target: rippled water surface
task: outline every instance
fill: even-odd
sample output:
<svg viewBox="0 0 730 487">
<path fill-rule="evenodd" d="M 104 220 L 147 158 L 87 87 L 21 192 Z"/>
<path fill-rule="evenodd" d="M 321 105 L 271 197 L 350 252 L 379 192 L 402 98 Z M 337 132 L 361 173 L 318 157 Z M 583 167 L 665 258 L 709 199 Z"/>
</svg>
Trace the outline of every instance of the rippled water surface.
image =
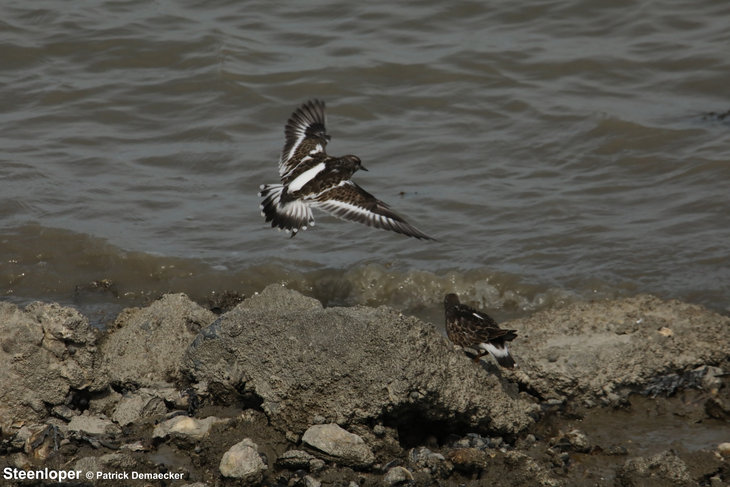
<svg viewBox="0 0 730 487">
<path fill-rule="evenodd" d="M 436 320 L 443 293 L 456 291 L 504 318 L 565 300 L 649 292 L 699 303 L 728 312 L 730 224 L 730 55 L 730 2 L 715 0 L 691 2 L 475 2 L 361 3 L 313 2 L 283 6 L 273 2 L 9 1 L 0 5 L 0 228 L 0 293 L 17 301 L 42 298 L 71 302 L 116 301 L 180 290 L 198 297 L 225 290 L 252 293 L 273 282 L 284 282 L 332 304 L 388 304 Z M 317 226 L 291 240 L 267 226 L 258 212 L 258 185 L 276 182 L 285 121 L 297 105 L 314 96 L 327 100 L 331 154 L 358 154 L 369 171 L 356 174 L 354 179 L 439 242 L 423 242 L 317 214 Z"/>
</svg>

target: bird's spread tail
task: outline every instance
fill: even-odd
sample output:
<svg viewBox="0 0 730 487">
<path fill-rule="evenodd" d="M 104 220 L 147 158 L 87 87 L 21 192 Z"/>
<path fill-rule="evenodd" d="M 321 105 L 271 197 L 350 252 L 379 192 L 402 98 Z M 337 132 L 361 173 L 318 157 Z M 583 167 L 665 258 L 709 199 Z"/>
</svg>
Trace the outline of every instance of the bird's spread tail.
<svg viewBox="0 0 730 487">
<path fill-rule="evenodd" d="M 271 222 L 271 227 L 276 227 L 291 232 L 293 237 L 300 230 L 314 225 L 314 220 L 311 210 L 306 203 L 296 199 L 284 202 L 282 202 L 282 196 L 284 188 L 283 184 L 269 184 L 267 185 L 262 185 L 259 196 L 263 198 L 260 208 L 264 217 L 267 222 Z"/>
</svg>

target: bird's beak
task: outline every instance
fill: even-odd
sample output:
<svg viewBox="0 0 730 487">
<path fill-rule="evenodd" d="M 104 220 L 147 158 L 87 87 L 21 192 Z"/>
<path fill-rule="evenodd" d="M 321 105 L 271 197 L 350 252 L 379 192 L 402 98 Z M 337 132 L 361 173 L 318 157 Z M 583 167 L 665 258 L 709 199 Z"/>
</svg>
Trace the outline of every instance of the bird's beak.
<svg viewBox="0 0 730 487">
<path fill-rule="evenodd" d="M 359 169 L 361 170 L 368 171 L 368 169 L 361 165 L 360 165 Z"/>
</svg>

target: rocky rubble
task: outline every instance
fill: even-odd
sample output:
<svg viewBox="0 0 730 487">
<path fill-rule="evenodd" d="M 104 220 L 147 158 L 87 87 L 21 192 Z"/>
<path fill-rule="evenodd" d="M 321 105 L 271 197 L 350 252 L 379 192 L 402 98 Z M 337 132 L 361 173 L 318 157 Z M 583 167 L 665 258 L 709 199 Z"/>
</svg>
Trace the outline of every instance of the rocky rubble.
<svg viewBox="0 0 730 487">
<path fill-rule="evenodd" d="M 271 286 L 219 317 L 181 295 L 168 295 L 145 308 L 124 310 L 106 333 L 96 332 L 76 310 L 54 304 L 34 303 L 23 309 L 4 302 L 0 308 L 0 472 L 15 472 L 3 485 L 26 485 L 18 473 L 68 468 L 103 476 L 88 480 L 82 475 L 78 485 L 136 485 L 113 474 L 137 472 L 147 476 L 138 485 L 285 485 L 289 486 L 446 485 L 722 485 L 730 482 L 727 426 L 730 395 L 726 371 L 730 370 L 730 319 L 689 304 L 643 296 L 609 302 L 582 303 L 543 312 L 508 324 L 521 332 L 513 347 L 522 367 L 514 372 L 476 364 L 444 338 L 437 328 L 388 308 L 323 308 L 319 302 L 279 286 Z M 591 426 L 641 406 L 631 400 L 640 393 L 673 418 L 687 417 L 687 428 L 707 427 L 719 440 L 714 446 L 695 448 L 679 440 L 670 445 L 643 444 L 618 424 L 608 423 L 606 432 Z"/>
</svg>

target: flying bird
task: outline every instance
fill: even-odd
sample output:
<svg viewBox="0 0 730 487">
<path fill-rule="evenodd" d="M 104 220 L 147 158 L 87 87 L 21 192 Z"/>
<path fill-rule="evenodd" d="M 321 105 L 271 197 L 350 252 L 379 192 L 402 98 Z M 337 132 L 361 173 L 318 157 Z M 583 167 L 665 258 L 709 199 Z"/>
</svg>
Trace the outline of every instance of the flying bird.
<svg viewBox="0 0 730 487">
<path fill-rule="evenodd" d="M 478 351 L 478 355 L 473 359 L 477 363 L 482 356 L 490 353 L 502 367 L 509 368 L 517 367 L 516 363 L 510 353 L 506 343 L 513 340 L 517 337 L 516 330 L 503 329 L 487 314 L 460 303 L 457 295 L 452 293 L 446 295 L 444 301 L 447 337 L 455 344 L 467 348 L 472 348 Z"/>
<path fill-rule="evenodd" d="M 279 162 L 280 184 L 266 184 L 261 186 L 259 196 L 263 198 L 261 206 L 262 215 L 272 226 L 290 232 L 292 237 L 300 230 L 305 230 L 315 224 L 312 208 L 316 208 L 343 219 L 425 240 L 435 240 L 408 223 L 405 219 L 390 209 L 387 204 L 379 200 L 350 179 L 359 170 L 367 170 L 356 155 L 334 157 L 326 154 L 326 146 L 330 139 L 325 127 L 325 103 L 315 99 L 302 104 L 291 116 L 285 127 L 285 142 Z"/>
</svg>

